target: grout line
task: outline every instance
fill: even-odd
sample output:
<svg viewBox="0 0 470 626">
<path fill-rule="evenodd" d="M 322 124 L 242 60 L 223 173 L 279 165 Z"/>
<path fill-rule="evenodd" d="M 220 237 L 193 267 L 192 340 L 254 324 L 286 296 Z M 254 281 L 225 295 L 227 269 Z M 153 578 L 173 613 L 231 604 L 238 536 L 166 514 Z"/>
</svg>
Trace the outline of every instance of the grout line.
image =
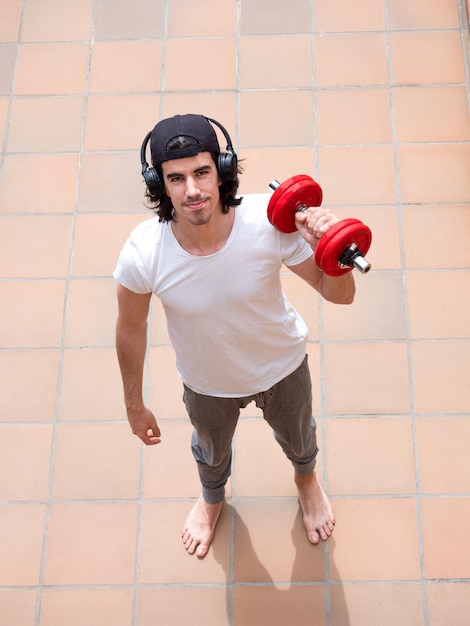
<svg viewBox="0 0 470 626">
<path fill-rule="evenodd" d="M 57 383 L 57 389 L 53 425 L 50 460 L 48 494 L 46 505 L 45 525 L 41 555 L 35 618 L 35 625 L 38 626 L 41 618 L 42 598 L 42 590 L 44 586 L 45 563 L 48 543 L 51 508 L 53 501 L 52 495 L 53 491 L 56 449 L 57 445 L 57 434 L 59 423 L 59 417 L 64 360 L 66 344 L 66 337 L 69 289 L 72 277 L 74 244 L 75 240 L 81 170 L 86 121 L 91 69 L 92 52 L 94 40 L 94 20 L 96 8 L 95 2 L 93 6 L 92 29 L 88 46 L 88 61 L 85 91 L 82 95 L 83 105 L 81 122 L 80 145 L 78 156 L 77 178 L 76 179 L 74 208 L 72 215 L 69 257 L 67 275 L 65 279 L 62 324 Z"/>
<path fill-rule="evenodd" d="M 464 65 L 466 80 L 466 86 L 468 110 L 470 116 L 470 24 L 466 0 L 458 0 L 458 4 L 460 27 L 460 34 Z"/>
<path fill-rule="evenodd" d="M 411 420 L 414 467 L 416 490 L 415 504 L 418 538 L 418 544 L 421 579 L 421 591 L 423 618 L 425 626 L 429 625 L 429 613 L 427 591 L 425 576 L 424 561 L 423 531 L 421 515 L 420 494 L 421 496 L 416 422 L 412 352 L 412 344 L 410 336 L 410 326 L 407 279 L 406 262 L 404 242 L 404 229 L 401 198 L 400 165 L 397 147 L 398 145 L 394 101 L 393 64 L 391 49 L 391 36 L 389 27 L 390 17 L 388 0 L 384 0 L 385 20 L 388 28 L 387 37 L 387 59 L 389 82 L 390 109 L 395 176 L 395 185 L 397 200 L 397 216 L 402 274 L 403 303 L 406 332 L 406 345 L 408 369 L 408 388 Z"/>
<path fill-rule="evenodd" d="M 318 316 L 317 324 L 319 340 L 319 365 L 320 379 L 319 383 L 320 395 L 320 413 L 319 417 L 322 446 L 321 459 L 322 483 L 328 493 L 328 478 L 327 455 L 323 452 L 327 447 L 326 422 L 326 393 L 325 370 L 325 335 L 322 300 L 318 293 L 315 301 L 317 306 Z M 317 94 L 318 88 L 316 80 L 316 45 L 315 22 L 315 1 L 310 0 L 311 46 L 311 62 L 312 74 L 311 78 L 313 134 L 312 142 L 314 163 L 313 164 L 313 178 L 318 181 L 320 177 L 319 168 L 319 150 L 318 133 L 319 135 L 317 108 Z M 326 626 L 330 626 L 331 622 L 330 567 L 330 554 L 328 542 L 323 542 L 324 564 L 324 595 Z"/>
</svg>

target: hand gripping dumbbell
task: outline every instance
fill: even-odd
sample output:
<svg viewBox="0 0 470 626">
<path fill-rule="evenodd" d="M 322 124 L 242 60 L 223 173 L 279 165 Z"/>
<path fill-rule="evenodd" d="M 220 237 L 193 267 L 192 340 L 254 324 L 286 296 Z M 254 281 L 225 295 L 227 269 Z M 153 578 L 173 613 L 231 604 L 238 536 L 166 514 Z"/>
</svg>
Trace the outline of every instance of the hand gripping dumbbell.
<svg viewBox="0 0 470 626">
<path fill-rule="evenodd" d="M 366 273 L 371 269 L 371 265 L 364 257 L 371 245 L 372 235 L 370 229 L 359 220 L 350 218 L 341 220 L 330 228 L 320 239 L 315 251 L 315 261 L 320 269 L 330 276 L 340 276 L 356 268 L 362 273 Z M 275 191 L 269 201 L 267 212 L 269 221 L 280 231 L 286 233 L 291 233 L 297 230 L 295 222 L 295 212 L 305 212 L 308 207 L 320 206 L 322 201 L 322 188 L 312 178 L 306 175 L 296 175 L 281 183 L 274 179 L 268 186 Z"/>
</svg>

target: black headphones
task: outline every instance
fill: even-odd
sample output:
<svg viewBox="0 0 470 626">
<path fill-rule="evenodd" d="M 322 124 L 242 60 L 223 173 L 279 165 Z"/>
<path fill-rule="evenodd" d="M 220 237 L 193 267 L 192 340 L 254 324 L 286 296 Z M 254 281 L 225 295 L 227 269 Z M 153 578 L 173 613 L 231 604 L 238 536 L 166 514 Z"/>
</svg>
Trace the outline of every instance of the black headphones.
<svg viewBox="0 0 470 626">
<path fill-rule="evenodd" d="M 227 131 L 220 123 L 213 119 L 203 116 L 210 122 L 218 127 L 222 132 L 227 142 L 226 152 L 220 152 L 218 156 L 217 165 L 217 172 L 222 181 L 229 180 L 235 180 L 237 176 L 237 156 L 233 149 L 232 143 L 229 135 Z M 140 156 L 144 181 L 151 196 L 160 196 L 163 185 L 156 169 L 148 164 L 146 160 L 146 149 L 151 137 L 152 130 L 144 138 L 141 149 Z"/>
</svg>

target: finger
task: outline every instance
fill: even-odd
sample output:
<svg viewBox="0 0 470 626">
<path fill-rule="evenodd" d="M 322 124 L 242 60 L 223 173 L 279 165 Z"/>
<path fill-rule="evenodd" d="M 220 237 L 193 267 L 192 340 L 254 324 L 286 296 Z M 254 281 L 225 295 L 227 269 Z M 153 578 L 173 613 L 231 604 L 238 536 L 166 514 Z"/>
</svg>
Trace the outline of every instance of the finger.
<svg viewBox="0 0 470 626">
<path fill-rule="evenodd" d="M 147 431 L 146 435 L 147 435 L 145 443 L 150 444 L 148 445 L 153 445 L 157 444 L 161 442 L 160 436 L 160 432 L 158 428 L 155 430 L 158 430 L 158 434 L 155 434 L 153 430 L 150 427 Z"/>
</svg>

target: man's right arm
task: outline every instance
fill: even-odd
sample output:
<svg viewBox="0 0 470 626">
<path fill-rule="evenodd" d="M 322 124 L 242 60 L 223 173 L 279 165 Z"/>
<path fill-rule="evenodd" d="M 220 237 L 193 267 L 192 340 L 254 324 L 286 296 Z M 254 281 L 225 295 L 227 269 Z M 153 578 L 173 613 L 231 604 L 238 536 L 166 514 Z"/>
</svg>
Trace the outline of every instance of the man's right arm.
<svg viewBox="0 0 470 626">
<path fill-rule="evenodd" d="M 116 350 L 123 383 L 125 404 L 130 425 L 133 433 L 137 435 L 146 445 L 153 445 L 160 442 L 160 431 L 153 413 L 145 407 L 142 393 L 144 365 L 147 346 L 147 321 L 149 310 L 151 294 L 137 294 L 118 284 L 117 292 L 118 302 L 118 317 L 116 327 Z"/>
</svg>

